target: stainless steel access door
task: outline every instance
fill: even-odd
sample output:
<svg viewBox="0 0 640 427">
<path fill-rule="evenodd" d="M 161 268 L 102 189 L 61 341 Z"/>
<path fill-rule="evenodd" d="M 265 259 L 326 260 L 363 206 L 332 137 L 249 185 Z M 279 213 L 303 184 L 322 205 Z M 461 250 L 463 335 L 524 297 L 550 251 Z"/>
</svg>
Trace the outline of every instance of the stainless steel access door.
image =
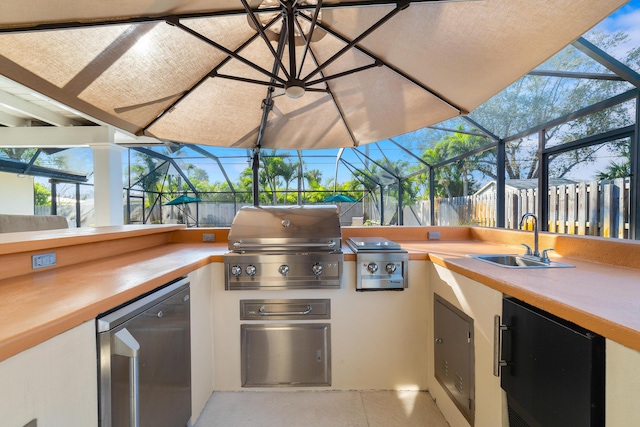
<svg viewBox="0 0 640 427">
<path fill-rule="evenodd" d="M 100 407 L 100 427 L 179 427 L 186 426 L 191 416 L 191 374 L 189 282 L 184 278 L 142 299 L 136 301 L 98 319 Z"/>
<path fill-rule="evenodd" d="M 275 299 L 273 300 L 242 300 L 240 304 L 241 320 L 262 320 L 263 323 L 241 324 L 241 387 L 260 387 L 331 386 L 331 376 L 330 323 L 294 323 L 282 324 L 277 322 L 267 323 L 271 321 L 293 320 L 291 321 L 330 319 L 330 299 Z"/>
<path fill-rule="evenodd" d="M 330 359 L 330 324 L 306 323 L 304 324 L 247 324 L 241 325 L 242 344 L 242 387 L 248 387 L 331 386 Z"/>
<path fill-rule="evenodd" d="M 475 404 L 474 332 L 473 319 L 468 316 L 443 298 L 434 293 L 434 359 L 435 377 L 471 425 L 474 426 Z"/>
</svg>

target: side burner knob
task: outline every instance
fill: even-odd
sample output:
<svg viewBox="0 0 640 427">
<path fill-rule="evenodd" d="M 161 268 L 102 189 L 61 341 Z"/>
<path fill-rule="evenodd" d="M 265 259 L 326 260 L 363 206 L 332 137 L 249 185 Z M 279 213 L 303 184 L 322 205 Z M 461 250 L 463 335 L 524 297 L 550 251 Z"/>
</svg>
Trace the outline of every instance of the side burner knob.
<svg viewBox="0 0 640 427">
<path fill-rule="evenodd" d="M 242 273 L 242 269 L 241 267 L 237 265 L 233 265 L 230 270 L 232 276 L 237 277 L 241 275 Z"/>
<path fill-rule="evenodd" d="M 388 274 L 392 274 L 396 271 L 397 267 L 398 266 L 394 263 L 387 263 L 385 269 Z"/>
<path fill-rule="evenodd" d="M 290 269 L 288 265 L 284 264 L 278 268 L 279 273 L 283 276 L 286 276 L 288 273 Z"/>
<path fill-rule="evenodd" d="M 322 264 L 318 263 L 314 263 L 312 267 L 312 272 L 317 276 L 318 276 L 322 273 L 323 269 L 323 268 Z"/>
<path fill-rule="evenodd" d="M 252 276 L 254 276 L 256 273 L 256 269 L 255 265 L 248 265 L 245 269 L 247 275 Z"/>
<path fill-rule="evenodd" d="M 367 266 L 367 270 L 372 274 L 378 271 L 378 265 L 374 262 L 369 262 Z"/>
</svg>

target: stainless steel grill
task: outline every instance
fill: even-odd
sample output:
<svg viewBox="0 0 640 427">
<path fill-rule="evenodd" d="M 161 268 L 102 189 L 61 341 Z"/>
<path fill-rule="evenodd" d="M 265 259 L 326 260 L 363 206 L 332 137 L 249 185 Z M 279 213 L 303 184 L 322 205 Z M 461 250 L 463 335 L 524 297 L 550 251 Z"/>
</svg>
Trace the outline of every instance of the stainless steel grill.
<svg viewBox="0 0 640 427">
<path fill-rule="evenodd" d="M 356 290 L 360 291 L 375 290 L 402 290 L 408 287 L 408 252 L 402 249 L 398 243 L 379 237 L 352 237 L 345 242 L 356 254 Z"/>
<path fill-rule="evenodd" d="M 313 289 L 340 288 L 343 264 L 342 241 L 338 210 L 336 206 L 326 206 L 244 207 L 238 212 L 232 224 L 229 235 L 229 246 L 230 252 L 225 255 L 225 277 L 227 290 L 252 289 Z"/>
</svg>

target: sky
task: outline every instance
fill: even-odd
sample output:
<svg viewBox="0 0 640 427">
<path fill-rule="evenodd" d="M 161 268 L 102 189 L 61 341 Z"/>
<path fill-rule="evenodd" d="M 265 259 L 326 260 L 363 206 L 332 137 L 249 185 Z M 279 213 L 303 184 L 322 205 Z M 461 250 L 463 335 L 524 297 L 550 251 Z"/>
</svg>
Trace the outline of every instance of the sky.
<svg viewBox="0 0 640 427">
<path fill-rule="evenodd" d="M 629 36 L 630 40 L 629 45 L 634 46 L 640 45 L 640 0 L 632 0 L 625 5 L 613 14 L 600 23 L 596 28 L 598 28 L 608 32 L 625 31 Z"/>
</svg>

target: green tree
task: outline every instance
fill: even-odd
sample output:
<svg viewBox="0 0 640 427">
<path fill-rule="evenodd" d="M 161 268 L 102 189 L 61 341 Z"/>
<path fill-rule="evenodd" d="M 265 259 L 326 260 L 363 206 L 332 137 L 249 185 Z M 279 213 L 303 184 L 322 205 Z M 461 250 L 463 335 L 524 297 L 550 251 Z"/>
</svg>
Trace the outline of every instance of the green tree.
<svg viewBox="0 0 640 427">
<path fill-rule="evenodd" d="M 34 185 L 34 204 L 37 206 L 51 206 L 51 192 L 47 187 L 40 183 L 36 182 Z"/>
<path fill-rule="evenodd" d="M 470 116 L 497 136 L 504 138 L 608 98 L 630 88 L 627 83 L 616 81 L 581 79 L 527 75 L 476 109 Z M 579 118 L 565 125 L 545 130 L 547 140 L 556 145 L 629 124 L 630 119 L 628 109 L 620 105 L 615 107 Z M 534 179 L 540 173 L 536 141 L 522 138 L 506 144 L 506 174 L 509 179 Z M 574 71 L 599 73 L 603 71 L 602 67 L 572 46 L 568 46 L 538 68 L 544 70 Z M 549 176 L 564 177 L 579 164 L 595 162 L 600 146 L 581 148 L 570 155 L 564 155 L 550 160 Z M 604 51 L 611 51 L 628 38 L 622 33 L 612 35 L 594 32 L 589 35 Z M 476 164 L 477 170 L 490 177 L 496 179 L 496 151 L 490 151 L 481 163 Z M 626 62 L 638 60 L 640 47 L 632 50 L 627 56 Z"/>
</svg>

